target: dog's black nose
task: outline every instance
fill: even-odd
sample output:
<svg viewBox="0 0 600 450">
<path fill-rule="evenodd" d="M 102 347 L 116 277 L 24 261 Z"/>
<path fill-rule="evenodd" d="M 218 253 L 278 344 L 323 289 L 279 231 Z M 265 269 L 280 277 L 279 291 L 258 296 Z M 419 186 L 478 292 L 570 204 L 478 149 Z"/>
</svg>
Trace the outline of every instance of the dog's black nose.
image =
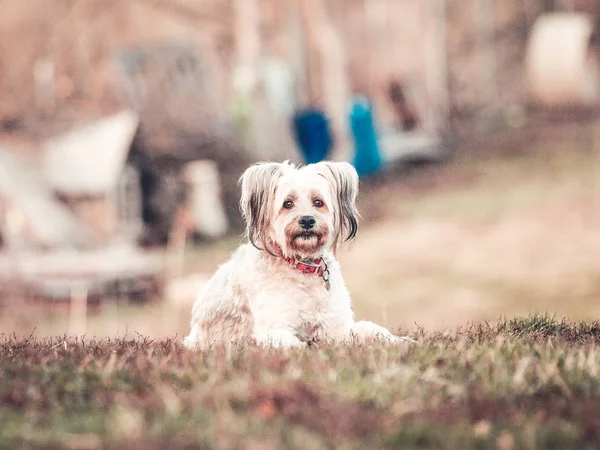
<svg viewBox="0 0 600 450">
<path fill-rule="evenodd" d="M 298 221 L 299 225 L 303 228 L 308 230 L 309 229 L 313 228 L 316 222 L 314 217 L 312 216 L 302 216 Z"/>
</svg>

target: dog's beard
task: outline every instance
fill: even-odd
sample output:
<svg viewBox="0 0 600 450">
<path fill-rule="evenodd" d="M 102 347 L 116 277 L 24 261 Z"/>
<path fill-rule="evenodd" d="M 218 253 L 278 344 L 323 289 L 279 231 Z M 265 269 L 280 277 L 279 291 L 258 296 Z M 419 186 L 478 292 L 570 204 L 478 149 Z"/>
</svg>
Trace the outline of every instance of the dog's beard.
<svg viewBox="0 0 600 450">
<path fill-rule="evenodd" d="M 308 230 L 299 227 L 295 222 L 287 225 L 285 229 L 286 245 L 289 253 L 301 259 L 312 256 L 319 256 L 327 243 L 329 232 L 326 227 L 318 226 Z"/>
</svg>

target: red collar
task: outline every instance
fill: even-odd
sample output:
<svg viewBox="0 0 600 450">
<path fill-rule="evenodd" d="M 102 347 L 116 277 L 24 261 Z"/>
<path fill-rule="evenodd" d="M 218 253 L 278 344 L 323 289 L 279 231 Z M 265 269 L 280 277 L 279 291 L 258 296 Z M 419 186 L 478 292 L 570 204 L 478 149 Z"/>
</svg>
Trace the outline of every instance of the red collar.
<svg viewBox="0 0 600 450">
<path fill-rule="evenodd" d="M 300 261 L 292 257 L 288 257 L 284 256 L 282 249 L 277 243 L 275 247 L 278 251 L 280 256 L 297 271 L 304 274 L 316 274 L 324 280 L 328 290 L 330 286 L 329 279 L 330 272 L 327 265 L 323 257 L 308 259 Z"/>
<path fill-rule="evenodd" d="M 293 268 L 302 273 L 306 274 L 310 274 L 317 273 L 318 276 L 323 276 L 324 271 L 325 269 L 324 265 L 325 265 L 323 258 L 309 259 L 310 260 L 299 261 L 294 258 L 288 257 L 283 257 Z"/>
</svg>

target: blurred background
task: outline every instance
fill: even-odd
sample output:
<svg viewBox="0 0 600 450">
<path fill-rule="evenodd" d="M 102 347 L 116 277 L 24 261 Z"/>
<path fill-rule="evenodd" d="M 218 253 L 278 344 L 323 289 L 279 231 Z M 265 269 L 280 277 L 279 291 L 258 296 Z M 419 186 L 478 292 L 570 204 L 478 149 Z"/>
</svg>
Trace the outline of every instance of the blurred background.
<svg viewBox="0 0 600 450">
<path fill-rule="evenodd" d="M 196 291 L 242 241 L 243 224 L 239 215 L 237 178 L 251 162 L 288 159 L 302 164 L 327 159 L 352 161 L 361 176 L 360 208 L 363 218 L 358 238 L 338 255 L 359 317 L 404 330 L 420 326 L 433 329 L 537 311 L 588 320 L 600 317 L 600 115 L 599 2 L 592 0 L 105 0 L 0 0 L 0 333 L 43 336 L 67 333 L 91 336 L 185 336 Z"/>
</svg>

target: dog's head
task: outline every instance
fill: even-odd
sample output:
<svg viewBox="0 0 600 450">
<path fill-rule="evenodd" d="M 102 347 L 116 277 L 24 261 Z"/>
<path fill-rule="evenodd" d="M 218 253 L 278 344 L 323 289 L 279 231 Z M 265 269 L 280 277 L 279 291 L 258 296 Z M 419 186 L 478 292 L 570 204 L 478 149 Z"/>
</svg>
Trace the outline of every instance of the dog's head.
<svg viewBox="0 0 600 450">
<path fill-rule="evenodd" d="M 323 162 L 298 168 L 287 163 L 260 163 L 252 166 L 245 171 L 240 180 L 242 193 L 240 205 L 246 224 L 246 231 L 249 239 L 252 244 L 273 254 L 278 254 L 278 245 L 285 256 L 301 259 L 320 256 L 325 249 L 336 250 L 342 242 L 352 239 L 356 235 L 358 213 L 356 207 L 356 199 L 358 191 L 358 176 L 355 170 L 350 164 L 343 162 Z"/>
</svg>

